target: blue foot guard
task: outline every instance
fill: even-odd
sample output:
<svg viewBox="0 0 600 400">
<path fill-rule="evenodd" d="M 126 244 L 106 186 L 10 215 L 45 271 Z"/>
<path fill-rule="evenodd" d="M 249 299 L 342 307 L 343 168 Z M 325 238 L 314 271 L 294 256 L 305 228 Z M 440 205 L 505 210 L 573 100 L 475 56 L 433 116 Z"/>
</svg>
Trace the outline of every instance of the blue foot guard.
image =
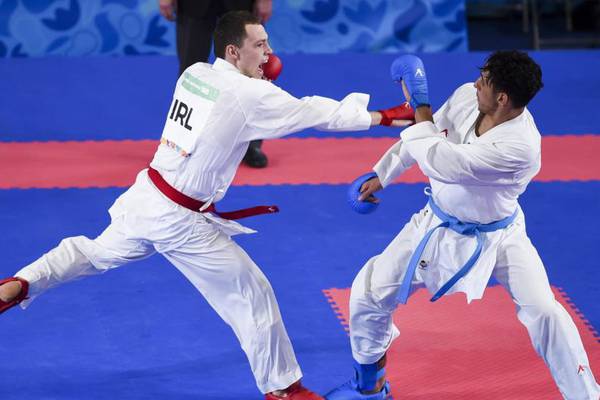
<svg viewBox="0 0 600 400">
<path fill-rule="evenodd" d="M 381 391 L 373 394 L 364 394 L 363 392 L 371 391 L 375 389 L 378 380 L 382 378 L 385 374 L 385 368 L 377 369 L 377 363 L 369 364 L 361 364 L 355 363 L 354 368 L 356 372 L 356 376 L 349 381 L 333 390 L 325 395 L 325 399 L 330 400 L 391 400 L 391 389 L 388 381 L 386 381 Z"/>
</svg>

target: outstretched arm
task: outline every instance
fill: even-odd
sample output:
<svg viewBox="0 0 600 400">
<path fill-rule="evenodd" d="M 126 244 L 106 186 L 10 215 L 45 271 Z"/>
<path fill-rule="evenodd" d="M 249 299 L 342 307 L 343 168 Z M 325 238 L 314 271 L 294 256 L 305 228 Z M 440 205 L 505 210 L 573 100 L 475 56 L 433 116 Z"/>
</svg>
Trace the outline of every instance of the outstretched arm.
<svg viewBox="0 0 600 400">
<path fill-rule="evenodd" d="M 370 114 L 372 119 L 371 126 L 381 125 L 395 127 L 402 127 L 410 125 L 414 123 L 415 116 L 412 108 L 407 102 L 400 105 L 385 110 L 371 111 Z"/>
<path fill-rule="evenodd" d="M 278 138 L 309 128 L 313 128 L 323 131 L 350 131 L 365 130 L 369 128 L 372 118 L 366 108 L 369 100 L 369 95 L 358 93 L 352 93 L 340 101 L 318 96 L 303 97 L 299 99 L 279 88 L 266 82 L 257 80 L 255 90 L 263 92 L 259 99 L 245 105 L 244 109 L 247 110 L 247 119 L 244 139 L 248 140 Z"/>
</svg>

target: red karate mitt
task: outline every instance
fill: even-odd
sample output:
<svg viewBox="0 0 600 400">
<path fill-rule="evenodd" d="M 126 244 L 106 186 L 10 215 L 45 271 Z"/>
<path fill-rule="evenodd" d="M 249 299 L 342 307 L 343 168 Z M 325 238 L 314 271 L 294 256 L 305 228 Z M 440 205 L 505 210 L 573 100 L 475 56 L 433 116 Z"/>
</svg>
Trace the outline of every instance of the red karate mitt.
<svg viewBox="0 0 600 400">
<path fill-rule="evenodd" d="M 267 62 L 262 65 L 263 73 L 264 77 L 269 80 L 274 81 L 278 78 L 282 70 L 282 63 L 279 57 L 274 54 L 270 54 Z"/>
</svg>

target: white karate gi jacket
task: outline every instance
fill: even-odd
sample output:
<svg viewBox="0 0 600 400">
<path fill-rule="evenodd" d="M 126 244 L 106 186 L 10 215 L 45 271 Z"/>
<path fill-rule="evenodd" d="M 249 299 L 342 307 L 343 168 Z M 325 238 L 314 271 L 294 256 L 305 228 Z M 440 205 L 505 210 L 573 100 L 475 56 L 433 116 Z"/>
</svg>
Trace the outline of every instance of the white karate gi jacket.
<svg viewBox="0 0 600 400">
<path fill-rule="evenodd" d="M 432 200 L 444 211 L 462 221 L 486 224 L 510 216 L 517 210 L 519 214 L 514 223 L 525 223 L 517 199 L 541 167 L 541 136 L 527 108 L 520 116 L 495 127 L 480 137 L 473 135 L 470 143 L 465 143 L 465 138 L 472 129 L 479 114 L 475 88 L 471 82 L 458 88 L 434 116 L 434 123 L 423 122 L 410 127 L 401 133 L 401 140 L 389 149 L 374 168 L 384 187 L 388 185 L 399 175 L 416 162 L 424 173 L 430 178 Z M 476 240 L 447 229 L 439 229 L 432 237 L 422 257 L 424 268 L 417 268 L 416 283 L 423 283 L 433 294 L 462 267 L 475 249 Z M 513 231 L 510 226 L 505 229 L 484 234 L 484 243 L 481 256 L 469 273 L 455 284 L 447 293 L 466 292 L 468 301 L 481 298 L 495 264 L 498 244 Z M 428 230 L 440 223 L 427 207 L 422 212 L 423 218 L 418 229 L 419 235 L 413 244 L 415 248 Z"/>
<path fill-rule="evenodd" d="M 225 60 L 217 58 L 214 64 L 197 63 L 188 68 L 178 80 L 163 132 L 161 143 L 151 163 L 152 167 L 157 170 L 169 184 L 188 196 L 206 202 L 205 207 L 222 199 L 230 185 L 251 140 L 277 138 L 309 128 L 326 131 L 344 131 L 365 130 L 370 127 L 371 117 L 367 109 L 369 94 L 351 93 L 340 102 L 327 98 L 314 96 L 298 99 L 268 81 L 247 77 Z M 204 213 L 203 216 L 219 226 L 222 231 L 229 235 L 255 232 L 235 222 L 223 219 L 211 213 Z M 112 217 L 124 211 L 120 206 L 125 202 L 117 201 L 110 211 Z M 140 194 L 140 202 L 148 202 L 144 198 L 147 194 Z M 144 172 L 137 180 L 147 180 Z M 172 221 L 181 227 L 180 221 Z M 185 108 L 180 108 L 181 103 L 185 103 Z"/>
</svg>

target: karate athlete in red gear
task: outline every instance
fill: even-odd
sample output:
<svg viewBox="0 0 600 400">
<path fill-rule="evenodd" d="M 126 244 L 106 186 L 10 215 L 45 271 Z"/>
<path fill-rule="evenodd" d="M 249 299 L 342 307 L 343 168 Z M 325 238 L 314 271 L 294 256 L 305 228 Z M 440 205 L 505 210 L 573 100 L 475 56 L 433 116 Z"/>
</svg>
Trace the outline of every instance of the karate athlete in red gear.
<svg viewBox="0 0 600 400">
<path fill-rule="evenodd" d="M 327 400 L 383 400 L 391 397 L 390 385 L 385 378 L 386 351 L 400 334 L 392 319 L 392 314 L 398 305 L 406 304 L 412 289 L 425 286 L 433 295 L 432 302 L 446 293 L 465 292 L 468 301 L 481 298 L 491 275 L 509 292 L 516 306 L 518 319 L 527 329 L 535 349 L 545 362 L 564 398 L 568 400 L 599 400 L 600 389 L 589 367 L 588 359 L 575 324 L 560 303 L 554 298 L 542 261 L 527 235 L 524 216 L 517 199 L 541 167 L 541 137 L 526 106 L 542 86 L 540 67 L 526 54 L 518 51 L 500 51 L 492 54 L 487 60 L 477 81 L 460 87 L 433 116 L 429 102 L 425 69 L 420 59 L 411 55 L 400 56 L 393 62 L 391 70 L 393 80 L 401 82 L 406 96 L 415 110 L 416 124 L 401 132 L 401 139 L 376 163 L 372 176 L 364 175 L 353 185 L 354 197 L 350 202 L 360 213 L 373 211 L 355 202 L 357 196 L 362 201 L 376 202 L 373 193 L 385 186 L 416 162 L 429 179 L 431 186 L 428 204 L 411 219 L 384 251 L 367 262 L 353 281 L 350 302 L 350 339 L 355 366 L 355 377 L 326 395 Z M 429 268 L 417 268 L 418 263 L 425 263 Z M 355 190 L 362 181 L 361 190 Z"/>
<path fill-rule="evenodd" d="M 213 64 L 197 63 L 187 68 L 178 80 L 160 143 L 149 168 L 141 171 L 133 185 L 117 199 L 110 209 L 111 223 L 95 240 L 80 236 L 63 239 L 58 246 L 16 273 L 14 277 L 0 282 L 0 313 L 19 303 L 25 307 L 45 290 L 85 276 L 98 274 L 159 252 L 187 277 L 220 316 L 233 330 L 247 356 L 258 387 L 267 399 L 309 400 L 322 398 L 299 384 L 302 374 L 286 331 L 272 288 L 263 273 L 231 236 L 237 234 L 255 232 L 229 219 L 276 210 L 270 207 L 250 209 L 233 215 L 217 212 L 214 204 L 223 199 L 251 140 L 279 137 L 308 128 L 329 131 L 364 130 L 383 121 L 387 124 L 401 124 L 413 115 L 402 105 L 382 112 L 367 112 L 368 94 L 352 93 L 341 101 L 316 96 L 297 99 L 263 78 L 264 65 L 272 52 L 266 32 L 258 19 L 248 12 L 238 11 L 223 15 L 215 31 L 214 46 L 217 59 Z M 199 387 L 199 398 L 203 397 Z"/>
</svg>

